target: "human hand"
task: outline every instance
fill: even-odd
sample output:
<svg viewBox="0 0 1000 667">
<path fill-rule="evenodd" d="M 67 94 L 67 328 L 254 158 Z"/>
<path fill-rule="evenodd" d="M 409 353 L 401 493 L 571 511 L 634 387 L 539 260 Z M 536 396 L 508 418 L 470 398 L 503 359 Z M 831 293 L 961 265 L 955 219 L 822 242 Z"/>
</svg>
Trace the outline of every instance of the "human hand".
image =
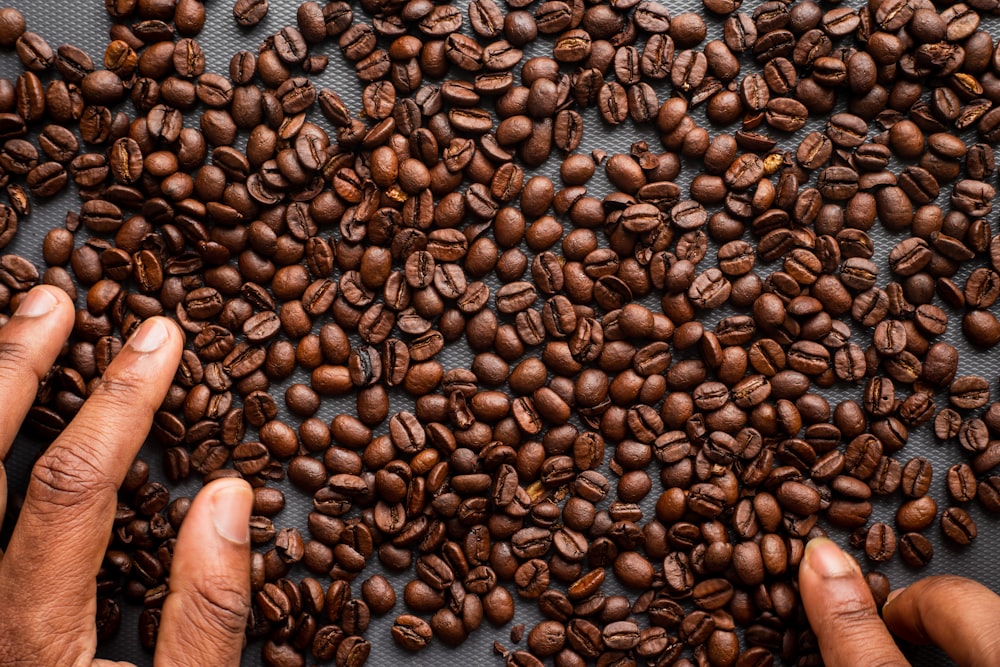
<svg viewBox="0 0 1000 667">
<path fill-rule="evenodd" d="M 100 384 L 70 424 L 34 465 L 22 510 L 5 555 L 0 553 L 0 666 L 45 665 L 123 665 L 96 659 L 96 579 L 112 529 L 118 490 L 152 423 L 153 416 L 168 390 L 182 353 L 183 335 L 167 318 L 152 318 L 141 325 L 108 368 Z M 208 484 L 195 498 L 178 535 L 169 584 L 171 589 L 163 607 L 155 664 L 177 666 L 238 665 L 249 606 L 249 519 L 253 498 L 250 487 L 242 480 L 224 479 Z M 55 360 L 74 323 L 74 307 L 65 293 L 53 286 L 34 287 L 0 334 L 0 457 L 2 461 L 36 395 L 39 382 Z M 0 518 L 6 504 L 6 477 L 0 463 Z"/>
<path fill-rule="evenodd" d="M 968 579 L 954 576 L 931 576 L 892 593 L 883 610 L 883 622 L 856 561 L 826 538 L 809 541 L 799 573 L 800 595 L 827 667 L 852 667 L 859 665 L 878 667 L 901 667 L 909 665 L 895 643 L 891 633 L 912 643 L 938 645 L 960 666 L 979 667 L 995 665 L 1000 647 L 1000 597 L 982 585 Z"/>
</svg>

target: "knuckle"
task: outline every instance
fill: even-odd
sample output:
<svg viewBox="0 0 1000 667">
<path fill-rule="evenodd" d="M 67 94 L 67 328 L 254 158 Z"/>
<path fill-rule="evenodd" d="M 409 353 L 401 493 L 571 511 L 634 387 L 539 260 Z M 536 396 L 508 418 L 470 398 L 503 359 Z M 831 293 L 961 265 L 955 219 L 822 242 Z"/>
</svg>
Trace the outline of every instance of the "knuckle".
<svg viewBox="0 0 1000 667">
<path fill-rule="evenodd" d="M 191 600 L 194 610 L 190 617 L 205 632 L 210 636 L 220 639 L 227 639 L 235 637 L 242 637 L 245 631 L 250 605 L 247 591 L 239 586 L 231 577 L 223 575 L 211 575 L 194 579 Z"/>
<path fill-rule="evenodd" d="M 96 498 L 111 485 L 94 459 L 90 454 L 92 450 L 85 446 L 77 446 L 72 442 L 65 441 L 47 451 L 37 462 L 31 472 L 28 489 L 29 496 L 39 503 L 41 512 L 48 508 L 59 510 Z"/>
<path fill-rule="evenodd" d="M 839 628 L 866 628 L 878 616 L 872 600 L 857 596 L 852 596 L 847 598 L 839 600 L 830 610 L 831 621 Z"/>
<path fill-rule="evenodd" d="M 44 641 L 38 635 L 15 628 L 5 628 L 0 622 L 0 637 L 4 637 L 0 642 L 0 667 L 35 667 L 41 664 L 65 667 L 91 667 L 92 661 L 85 655 L 85 651 L 74 638 L 60 637 L 54 641 L 48 635 Z"/>
<path fill-rule="evenodd" d="M 988 657 L 990 662 L 983 662 L 982 665 L 991 664 L 997 655 L 1000 655 L 1000 637 L 997 633 L 997 627 L 995 621 L 987 624 L 976 632 L 973 643 L 976 648 L 978 656 Z"/>
<path fill-rule="evenodd" d="M 102 406 L 111 411 L 119 411 L 141 407 L 136 404 L 141 402 L 145 394 L 142 390 L 148 383 L 148 377 L 144 377 L 134 369 L 121 369 L 112 376 L 105 376 L 95 388 L 88 401 Z"/>
<path fill-rule="evenodd" d="M 955 599 L 957 596 L 965 594 L 977 596 L 990 591 L 980 583 L 957 575 L 936 575 L 925 579 L 922 583 L 924 587 L 921 599 L 927 599 L 932 600 L 938 598 L 949 600 Z"/>
<path fill-rule="evenodd" d="M 907 663 L 900 662 L 898 656 L 886 651 L 885 642 L 881 641 L 883 637 L 892 644 L 872 602 L 860 596 L 838 600 L 828 611 L 828 623 L 824 624 L 825 630 L 823 634 L 827 641 L 834 641 L 838 647 L 850 647 L 849 651 L 851 660 L 850 664 L 865 665 L 869 667 L 903 667 Z"/>
<path fill-rule="evenodd" d="M 869 667 L 909 667 L 908 663 L 900 662 L 896 657 L 887 656 L 883 647 L 876 647 L 865 647 L 860 649 L 855 664 L 860 665 L 865 665 Z"/>
<path fill-rule="evenodd" d="M 20 340 L 6 340 L 0 342 L 0 376 L 18 378 L 22 378 L 29 372 L 36 383 L 41 381 L 44 374 L 40 374 L 34 367 L 31 348 L 27 343 Z"/>
</svg>

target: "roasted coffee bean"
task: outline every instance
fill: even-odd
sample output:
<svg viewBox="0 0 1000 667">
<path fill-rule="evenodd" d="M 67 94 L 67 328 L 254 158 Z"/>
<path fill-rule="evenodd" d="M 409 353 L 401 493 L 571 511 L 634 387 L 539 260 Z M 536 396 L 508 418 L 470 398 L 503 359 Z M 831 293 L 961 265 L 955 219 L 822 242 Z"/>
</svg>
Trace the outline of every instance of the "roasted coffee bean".
<svg viewBox="0 0 1000 667">
<path fill-rule="evenodd" d="M 975 523 L 971 516 L 964 509 L 957 507 L 950 507 L 942 513 L 940 521 L 942 530 L 946 537 L 952 541 L 960 545 L 969 545 L 977 536 L 977 528 Z"/>
<path fill-rule="evenodd" d="M 418 651 L 426 647 L 430 642 L 433 636 L 433 632 L 430 625 L 420 617 L 406 614 L 398 616 L 392 628 L 392 637 L 399 645 L 411 651 Z"/>
<path fill-rule="evenodd" d="M 901 557 L 908 566 L 916 568 L 926 566 L 933 557 L 933 547 L 930 541 L 926 537 L 919 533 L 904 533 L 899 540 L 899 549 Z"/>
<path fill-rule="evenodd" d="M 925 496 L 909 501 L 901 505 L 896 514 L 896 522 L 900 529 L 907 532 L 919 532 L 931 524 L 935 519 L 937 512 L 937 503 L 929 496 Z"/>
<path fill-rule="evenodd" d="M 4 8 L 0 14 L 0 46 L 9 49 L 13 47 L 18 39 L 25 33 L 26 27 L 26 23 L 24 15 L 18 10 L 14 8 Z"/>
<path fill-rule="evenodd" d="M 918 498 L 926 494 L 930 489 L 932 477 L 932 466 L 928 460 L 918 457 L 909 460 L 903 468 L 901 482 L 901 489 L 906 497 Z"/>
<path fill-rule="evenodd" d="M 232 9 L 233 15 L 238 24 L 243 27 L 251 27 L 255 26 L 261 22 L 267 14 L 269 9 L 269 4 L 268 0 L 236 0 Z"/>
<path fill-rule="evenodd" d="M 949 386 L 949 400 L 951 404 L 960 409 L 972 409 L 981 407 L 988 402 L 990 394 L 989 386 L 985 379 L 979 376 L 961 376 L 954 379 Z"/>
<path fill-rule="evenodd" d="M 884 523 L 874 523 L 868 530 L 865 542 L 865 552 L 867 557 L 876 562 L 884 562 L 889 560 L 895 552 L 896 548 L 896 538 L 892 527 Z"/>
</svg>

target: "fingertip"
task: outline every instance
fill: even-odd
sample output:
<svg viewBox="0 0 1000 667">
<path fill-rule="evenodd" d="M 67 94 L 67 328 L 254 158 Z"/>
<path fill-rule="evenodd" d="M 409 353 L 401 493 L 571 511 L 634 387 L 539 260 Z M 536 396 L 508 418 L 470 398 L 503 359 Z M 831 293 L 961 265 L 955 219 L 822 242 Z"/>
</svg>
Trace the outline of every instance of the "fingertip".
<svg viewBox="0 0 1000 667">
<path fill-rule="evenodd" d="M 12 302 L 13 314 L 0 325 L 0 395 L 4 400 L 4 409 L 0 413 L 0 459 L 5 456 L 36 396 L 39 383 L 46 375 L 62 349 L 74 325 L 74 308 L 69 296 L 59 288 L 48 285 L 38 285 Z"/>
<path fill-rule="evenodd" d="M 841 578 L 860 574 L 860 568 L 855 560 L 832 541 L 824 537 L 815 537 L 806 544 L 803 565 L 823 579 Z"/>
<path fill-rule="evenodd" d="M 204 486 L 202 492 L 207 492 L 214 497 L 220 494 L 225 494 L 234 493 L 237 491 L 244 491 L 252 495 L 252 487 L 247 481 L 239 477 L 231 476 L 220 477 L 210 482 Z"/>
<path fill-rule="evenodd" d="M 19 339 L 30 345 L 37 347 L 53 346 L 56 342 L 61 347 L 74 326 L 75 318 L 75 307 L 70 297 L 60 288 L 49 285 L 38 285 L 22 295 L 19 299 L 12 300 L 13 313 L 3 327 L 5 340 L 11 341 Z"/>
<path fill-rule="evenodd" d="M 932 641 L 923 627 L 923 622 L 919 608 L 919 603 L 914 600 L 912 595 L 906 595 L 906 589 L 893 590 L 882 609 L 883 620 L 893 634 L 912 644 L 926 644 Z M 917 585 L 917 591 L 924 587 Z"/>
<path fill-rule="evenodd" d="M 179 324 L 172 318 L 161 316 L 156 316 L 150 319 L 160 320 L 168 328 L 172 340 L 176 340 L 183 344 L 186 337 L 186 334 Z"/>
<path fill-rule="evenodd" d="M 149 318 L 142 323 L 127 341 L 127 345 L 133 350 L 141 354 L 153 353 L 170 344 L 178 351 L 183 345 L 184 337 L 179 327 L 170 319 L 158 316 Z"/>
<path fill-rule="evenodd" d="M 897 599 L 900 595 L 906 591 L 906 587 L 900 587 L 900 588 L 892 590 L 887 597 L 885 604 L 883 606 L 883 612 L 888 608 L 893 601 Z"/>
<path fill-rule="evenodd" d="M 252 509 L 254 497 L 250 485 L 242 479 L 227 478 L 214 481 L 205 488 L 210 494 L 213 524 L 217 534 L 227 540 L 241 546 L 249 543 L 249 519 Z"/>
<path fill-rule="evenodd" d="M 49 285 L 39 285 L 32 288 L 21 300 L 13 314 L 13 318 L 40 318 L 61 311 L 72 311 L 73 305 L 69 297 L 62 289 Z"/>
</svg>

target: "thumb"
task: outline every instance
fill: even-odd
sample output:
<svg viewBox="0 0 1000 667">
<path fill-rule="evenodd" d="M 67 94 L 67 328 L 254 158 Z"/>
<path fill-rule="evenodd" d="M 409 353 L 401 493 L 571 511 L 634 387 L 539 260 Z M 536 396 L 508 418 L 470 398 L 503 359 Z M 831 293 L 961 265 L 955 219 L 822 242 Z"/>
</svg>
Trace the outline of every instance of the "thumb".
<svg viewBox="0 0 1000 667">
<path fill-rule="evenodd" d="M 811 626 L 817 637 L 826 667 L 852 667 L 859 665 L 886 667 L 903 667 L 909 664 L 896 646 L 886 627 L 879 617 L 873 599 L 856 561 L 827 538 L 816 538 L 808 542 L 799 572 L 800 595 Z"/>
<path fill-rule="evenodd" d="M 164 604 L 155 660 L 156 666 L 189 667 L 215 666 L 232 667 L 239 666 L 250 602 L 249 518 L 254 495 L 246 482 L 234 479 L 220 479 L 206 486 L 196 497 L 181 527 L 171 568 L 170 592 Z"/>
<path fill-rule="evenodd" d="M 2 460 L 0 460 L 0 530 L 2 530 L 6 515 L 6 511 L 8 488 L 6 470 Z M 0 548 L 0 561 L 3 557 L 3 550 Z"/>
</svg>

